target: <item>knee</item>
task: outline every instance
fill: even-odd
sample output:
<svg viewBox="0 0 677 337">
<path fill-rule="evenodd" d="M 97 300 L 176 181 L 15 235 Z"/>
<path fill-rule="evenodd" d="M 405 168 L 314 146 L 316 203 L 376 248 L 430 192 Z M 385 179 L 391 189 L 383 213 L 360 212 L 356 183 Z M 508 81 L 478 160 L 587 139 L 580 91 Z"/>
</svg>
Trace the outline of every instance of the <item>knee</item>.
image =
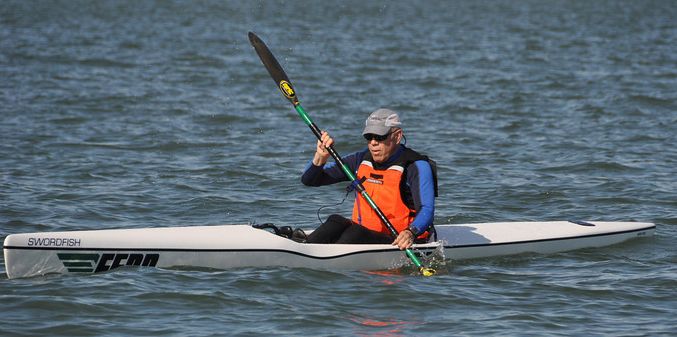
<svg viewBox="0 0 677 337">
<path fill-rule="evenodd" d="M 347 219 L 340 215 L 336 214 L 333 214 L 329 216 L 325 222 L 326 223 L 342 223 L 346 222 Z"/>
</svg>

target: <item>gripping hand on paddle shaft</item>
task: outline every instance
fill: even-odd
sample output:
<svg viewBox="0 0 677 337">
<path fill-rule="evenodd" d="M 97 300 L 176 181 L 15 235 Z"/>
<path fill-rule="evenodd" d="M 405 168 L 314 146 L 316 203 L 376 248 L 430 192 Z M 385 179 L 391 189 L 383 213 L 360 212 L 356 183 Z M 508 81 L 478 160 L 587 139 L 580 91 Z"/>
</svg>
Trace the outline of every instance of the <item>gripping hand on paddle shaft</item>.
<svg viewBox="0 0 677 337">
<path fill-rule="evenodd" d="M 321 135 L 321 139 L 317 141 L 316 152 L 312 161 L 315 166 L 323 166 L 327 161 L 331 154 L 326 149 L 332 146 L 334 142 L 333 140 L 326 131 L 322 131 Z"/>
<path fill-rule="evenodd" d="M 399 250 L 403 250 L 411 248 L 414 242 L 415 238 L 413 233 L 408 229 L 405 229 L 400 232 L 395 240 L 391 245 L 398 246 Z"/>
</svg>

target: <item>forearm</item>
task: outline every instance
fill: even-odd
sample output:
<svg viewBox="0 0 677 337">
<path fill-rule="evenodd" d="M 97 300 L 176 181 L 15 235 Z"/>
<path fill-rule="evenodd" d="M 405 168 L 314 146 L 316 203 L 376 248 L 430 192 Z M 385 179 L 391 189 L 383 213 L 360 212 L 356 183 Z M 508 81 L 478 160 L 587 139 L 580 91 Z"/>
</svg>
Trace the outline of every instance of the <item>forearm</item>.
<svg viewBox="0 0 677 337">
<path fill-rule="evenodd" d="M 313 159 L 311 161 L 313 166 L 321 167 L 325 165 L 328 159 L 328 158 L 324 156 L 317 152 L 314 155 Z"/>
<path fill-rule="evenodd" d="M 323 165 L 315 165 L 316 156 L 314 156 L 312 160 L 307 165 L 301 179 L 303 184 L 307 186 L 320 186 L 332 184 L 343 181 L 347 181 L 348 179 L 340 166 L 339 166 L 334 162 L 327 163 Z M 365 151 L 353 153 L 342 158 L 343 161 L 352 172 L 355 172 L 359 162 L 361 162 Z"/>
<path fill-rule="evenodd" d="M 426 205 L 422 206 L 418 213 L 417 211 L 416 217 L 409 227 L 411 231 L 417 235 L 419 235 L 424 232 L 432 225 L 434 218 L 434 200 L 432 205 Z"/>
<path fill-rule="evenodd" d="M 326 165 L 322 166 L 315 165 L 314 160 L 311 160 L 307 165 L 301 178 L 303 184 L 307 186 L 321 186 L 331 184 L 339 181 L 334 178 L 326 172 L 327 169 L 331 170 L 331 164 Z"/>
<path fill-rule="evenodd" d="M 416 234 L 420 234 L 426 230 L 432 225 L 434 218 L 435 201 L 434 188 L 434 181 L 430 165 L 424 161 L 417 161 L 412 166 L 408 177 L 414 203 L 416 210 L 416 217 L 409 227 Z"/>
</svg>

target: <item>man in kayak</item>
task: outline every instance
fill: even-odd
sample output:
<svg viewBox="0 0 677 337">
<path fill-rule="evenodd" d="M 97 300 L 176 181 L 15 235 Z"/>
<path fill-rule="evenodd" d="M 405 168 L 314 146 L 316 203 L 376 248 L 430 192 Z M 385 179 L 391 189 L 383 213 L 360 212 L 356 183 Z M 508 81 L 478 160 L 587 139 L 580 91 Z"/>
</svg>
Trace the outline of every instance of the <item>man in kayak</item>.
<svg viewBox="0 0 677 337">
<path fill-rule="evenodd" d="M 394 242 L 389 232 L 376 213 L 358 192 L 354 203 L 352 220 L 336 214 L 330 215 L 325 222 L 308 236 L 307 243 L 331 243 L 354 244 L 391 243 L 402 249 L 410 248 L 414 242 L 426 242 L 434 219 L 434 199 L 436 195 L 436 176 L 428 158 L 404 146 L 401 142 L 404 136 L 401 122 L 397 113 L 389 109 L 382 109 L 375 110 L 367 119 L 362 134 L 367 141 L 367 148 L 342 158 L 344 162 L 362 183 L 369 195 L 399 233 Z M 321 186 L 348 180 L 340 167 L 333 162 L 326 164 L 330 155 L 327 148 L 333 144 L 333 140 L 327 132 L 322 132 L 321 140 L 317 142 L 316 151 L 312 160 L 306 168 L 302 176 L 303 184 L 309 186 Z"/>
</svg>

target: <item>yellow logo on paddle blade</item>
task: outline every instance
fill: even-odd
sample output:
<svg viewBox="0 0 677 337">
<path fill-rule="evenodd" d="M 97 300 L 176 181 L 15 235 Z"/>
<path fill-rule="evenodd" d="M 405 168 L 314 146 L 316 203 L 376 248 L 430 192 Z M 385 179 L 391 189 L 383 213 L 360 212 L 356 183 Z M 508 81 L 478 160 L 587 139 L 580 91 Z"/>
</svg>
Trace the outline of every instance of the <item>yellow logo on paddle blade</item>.
<svg viewBox="0 0 677 337">
<path fill-rule="evenodd" d="M 280 89 L 285 96 L 290 99 L 292 99 L 295 97 L 295 93 L 290 83 L 284 80 L 282 80 L 279 85 Z"/>
</svg>

